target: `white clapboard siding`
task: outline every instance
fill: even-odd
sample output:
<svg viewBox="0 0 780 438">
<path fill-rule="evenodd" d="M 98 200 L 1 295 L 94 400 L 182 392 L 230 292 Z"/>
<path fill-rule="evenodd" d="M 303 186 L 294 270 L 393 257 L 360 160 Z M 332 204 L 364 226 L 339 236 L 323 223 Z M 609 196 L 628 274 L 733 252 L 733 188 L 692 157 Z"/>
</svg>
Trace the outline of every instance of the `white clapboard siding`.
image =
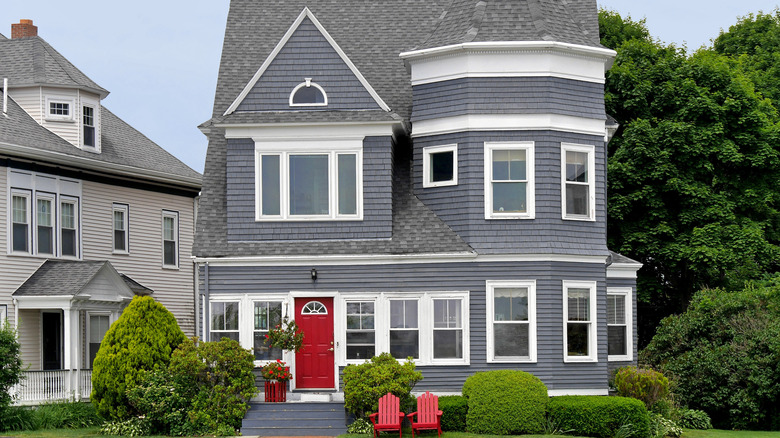
<svg viewBox="0 0 780 438">
<path fill-rule="evenodd" d="M 27 88 L 9 89 L 9 96 L 30 115 L 33 119 L 41 124 L 43 119 L 42 110 L 43 105 L 42 100 L 42 92 L 40 87 L 31 87 Z M 13 84 L 9 83 L 10 88 Z"/>
<path fill-rule="evenodd" d="M 193 265 L 190 257 L 192 245 L 194 225 L 193 216 L 194 198 L 115 186 L 84 180 L 82 195 L 83 258 L 87 260 L 108 259 L 118 271 L 127 275 L 154 291 L 154 297 L 175 315 L 182 329 L 189 336 L 194 335 L 194 302 Z M 179 212 L 179 269 L 162 268 L 162 209 Z M 113 254 L 112 249 L 113 203 L 129 204 L 128 230 L 129 234 L 129 254 Z"/>
<path fill-rule="evenodd" d="M 29 367 L 30 370 L 39 370 L 42 368 L 41 359 L 41 314 L 40 310 L 30 310 L 27 309 L 19 311 L 19 321 L 18 332 L 21 350 L 21 357 L 24 365 Z"/>
</svg>

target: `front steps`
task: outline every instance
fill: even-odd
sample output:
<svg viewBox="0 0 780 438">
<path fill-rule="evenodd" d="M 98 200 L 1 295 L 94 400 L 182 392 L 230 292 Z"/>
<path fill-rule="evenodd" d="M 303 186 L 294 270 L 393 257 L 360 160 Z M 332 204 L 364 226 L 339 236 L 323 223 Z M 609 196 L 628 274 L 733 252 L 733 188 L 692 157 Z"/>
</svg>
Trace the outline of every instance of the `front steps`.
<svg viewBox="0 0 780 438">
<path fill-rule="evenodd" d="M 288 402 L 281 403 L 252 402 L 242 422 L 241 433 L 244 436 L 278 437 L 283 436 L 335 436 L 346 433 L 346 416 L 343 403 L 328 401 L 319 402 L 292 400 L 288 392 Z M 302 397 L 304 400 L 309 397 Z"/>
</svg>

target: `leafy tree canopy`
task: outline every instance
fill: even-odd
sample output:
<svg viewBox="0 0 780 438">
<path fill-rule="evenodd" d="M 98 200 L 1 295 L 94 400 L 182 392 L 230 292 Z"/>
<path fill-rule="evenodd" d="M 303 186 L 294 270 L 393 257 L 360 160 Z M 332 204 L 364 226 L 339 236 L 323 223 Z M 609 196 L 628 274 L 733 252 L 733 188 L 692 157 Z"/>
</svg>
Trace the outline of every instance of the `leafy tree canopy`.
<svg viewBox="0 0 780 438">
<path fill-rule="evenodd" d="M 599 14 L 603 45 L 613 44 L 618 53 L 605 85 L 606 110 L 622 125 L 609 145 L 608 220 L 609 247 L 644 263 L 638 279 L 640 310 L 640 344 L 646 343 L 662 316 L 684 310 L 695 290 L 705 287 L 741 288 L 744 282 L 776 269 L 780 258 L 777 244 L 780 227 L 780 185 L 777 112 L 772 104 L 756 91 L 753 83 L 733 59 L 708 50 L 701 50 L 690 56 L 683 49 L 653 41 L 648 37 L 643 23 L 620 18 L 617 13 L 602 10 Z M 630 38 L 610 35 L 628 28 Z"/>
</svg>

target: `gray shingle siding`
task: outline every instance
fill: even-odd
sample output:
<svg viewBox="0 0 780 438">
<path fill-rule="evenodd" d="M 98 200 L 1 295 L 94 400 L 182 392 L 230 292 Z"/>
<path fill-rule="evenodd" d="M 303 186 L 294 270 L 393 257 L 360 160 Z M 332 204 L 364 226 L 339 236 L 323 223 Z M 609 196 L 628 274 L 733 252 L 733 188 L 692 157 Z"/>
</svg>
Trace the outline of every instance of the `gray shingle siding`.
<svg viewBox="0 0 780 438">
<path fill-rule="evenodd" d="M 603 84 L 553 77 L 531 77 L 481 78 L 464 78 L 413 86 L 413 110 L 411 120 L 416 121 L 470 114 L 533 114 L 546 113 L 597 119 L 605 119 L 604 96 L 604 88 Z"/>
<path fill-rule="evenodd" d="M 560 253 L 586 255 L 607 255 L 606 242 L 606 168 L 605 145 L 602 137 L 552 131 L 509 131 L 483 132 L 474 131 L 416 138 L 414 146 L 413 175 L 415 194 L 461 237 L 480 254 L 511 253 Z M 533 141 L 535 145 L 535 219 L 485 220 L 484 205 L 484 141 Z M 561 206 L 561 142 L 595 145 L 595 163 L 596 221 L 563 220 Z M 432 188 L 422 188 L 422 151 L 424 147 L 458 143 L 458 185 Z"/>
<path fill-rule="evenodd" d="M 391 137 L 365 137 L 363 144 L 363 221 L 353 221 L 255 222 L 255 166 L 254 143 L 252 139 L 230 139 L 227 143 L 227 235 L 228 241 L 270 241 L 348 239 L 390 239 L 392 231 L 392 200 Z"/>
<path fill-rule="evenodd" d="M 337 291 L 345 298 L 351 293 L 469 291 L 470 365 L 452 366 L 419 366 L 425 378 L 415 389 L 445 392 L 459 392 L 466 377 L 478 371 L 509 368 L 526 370 L 541 378 L 550 389 L 607 389 L 606 334 L 606 284 L 604 263 L 541 262 L 468 262 L 415 264 L 331 266 L 318 265 L 293 267 L 239 267 L 209 266 L 209 292 L 212 298 L 225 293 L 261 294 L 275 292 Z M 536 280 L 537 326 L 537 364 L 508 363 L 487 363 L 486 350 L 485 280 Z M 597 281 L 597 297 L 598 363 L 563 363 L 563 345 L 562 280 Z M 314 267 L 318 272 L 317 282 L 311 282 L 310 271 Z"/>
<path fill-rule="evenodd" d="M 307 17 L 294 33 L 266 70 L 250 92 L 238 107 L 236 111 L 277 111 L 300 110 L 310 111 L 333 110 L 371 110 L 380 108 L 362 84 L 312 22 Z M 305 78 L 310 78 L 324 89 L 328 99 L 328 105 L 321 107 L 290 107 L 289 102 L 290 93 L 295 87 L 303 82 Z"/>
</svg>

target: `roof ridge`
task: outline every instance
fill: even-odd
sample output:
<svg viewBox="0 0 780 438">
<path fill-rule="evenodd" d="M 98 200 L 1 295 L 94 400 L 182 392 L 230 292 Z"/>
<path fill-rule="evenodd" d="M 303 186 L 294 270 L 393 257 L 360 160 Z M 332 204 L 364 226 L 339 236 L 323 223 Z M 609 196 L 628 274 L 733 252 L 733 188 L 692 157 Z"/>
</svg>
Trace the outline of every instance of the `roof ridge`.
<svg viewBox="0 0 780 438">
<path fill-rule="evenodd" d="M 40 36 L 32 37 L 39 42 L 45 52 L 51 56 L 53 62 L 55 62 L 60 68 L 73 82 L 78 87 L 87 87 L 92 88 L 94 87 L 98 94 L 103 94 L 104 91 L 107 96 L 110 92 L 98 84 L 66 58 L 50 44 Z M 83 81 L 79 78 L 74 76 L 73 71 L 78 72 L 87 81 L 92 83 L 81 84 Z M 45 77 L 46 73 L 45 68 L 45 59 L 42 73 Z"/>
<path fill-rule="evenodd" d="M 528 0 L 528 6 L 531 16 L 532 22 L 542 40 L 552 40 L 553 38 L 550 31 L 547 28 L 542 2 L 541 0 Z"/>
<path fill-rule="evenodd" d="M 436 19 L 436 23 L 432 27 L 430 33 L 419 43 L 417 47 L 410 48 L 410 50 L 416 50 L 419 46 L 423 46 L 431 39 L 445 19 L 449 13 L 450 9 L 453 7 L 455 0 L 450 0 L 450 3 L 448 7 L 444 9 L 440 16 Z"/>
</svg>

